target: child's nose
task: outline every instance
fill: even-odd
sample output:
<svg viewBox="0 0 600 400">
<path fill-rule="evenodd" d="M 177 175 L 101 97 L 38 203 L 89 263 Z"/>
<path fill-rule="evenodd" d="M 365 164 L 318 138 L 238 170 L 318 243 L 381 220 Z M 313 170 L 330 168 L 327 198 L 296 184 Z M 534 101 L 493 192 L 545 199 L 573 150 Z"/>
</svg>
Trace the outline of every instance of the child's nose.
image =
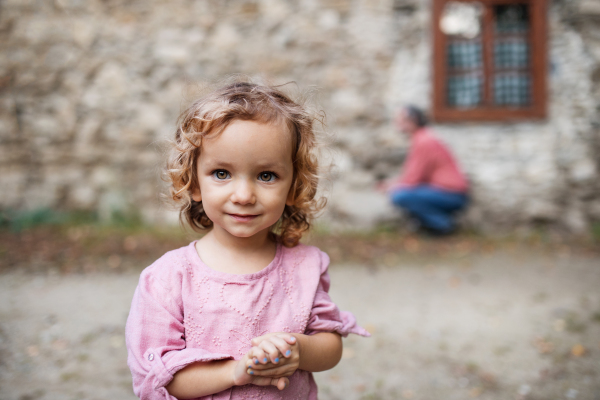
<svg viewBox="0 0 600 400">
<path fill-rule="evenodd" d="M 249 204 L 254 204 L 256 200 L 253 184 L 244 179 L 237 182 L 236 186 L 231 198 L 232 202 L 244 205 Z"/>
</svg>

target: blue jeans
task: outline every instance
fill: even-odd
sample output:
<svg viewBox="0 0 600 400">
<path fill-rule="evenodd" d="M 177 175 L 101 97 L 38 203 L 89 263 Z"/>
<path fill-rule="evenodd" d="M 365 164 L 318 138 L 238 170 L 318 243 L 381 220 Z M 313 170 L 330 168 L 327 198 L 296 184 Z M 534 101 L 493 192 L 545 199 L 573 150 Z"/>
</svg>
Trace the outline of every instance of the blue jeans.
<svg viewBox="0 0 600 400">
<path fill-rule="evenodd" d="M 423 226 L 439 233 L 448 233 L 452 231 L 455 226 L 453 213 L 464 208 L 468 202 L 468 196 L 464 193 L 452 192 L 439 189 L 425 185 L 415 187 L 399 189 L 391 193 L 391 199 L 393 204 L 404 209 L 411 215 L 420 221 Z"/>
</svg>

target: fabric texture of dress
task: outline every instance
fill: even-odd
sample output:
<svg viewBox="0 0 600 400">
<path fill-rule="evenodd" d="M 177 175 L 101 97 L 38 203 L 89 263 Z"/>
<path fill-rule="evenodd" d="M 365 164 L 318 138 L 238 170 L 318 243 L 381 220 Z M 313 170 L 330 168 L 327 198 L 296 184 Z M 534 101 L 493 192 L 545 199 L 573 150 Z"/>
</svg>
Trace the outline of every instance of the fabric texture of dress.
<svg viewBox="0 0 600 400">
<path fill-rule="evenodd" d="M 228 359 L 238 360 L 249 351 L 251 339 L 272 332 L 282 332 L 312 334 L 320 332 L 336 332 L 345 337 L 350 333 L 369 336 L 368 332 L 357 325 L 353 314 L 339 310 L 328 295 L 330 280 L 328 273 L 329 257 L 314 246 L 299 245 L 290 249 L 278 244 L 274 260 L 260 272 L 238 275 L 214 271 L 201 261 L 193 242 L 187 246 L 167 253 L 142 272 L 133 300 L 126 327 L 126 340 L 128 352 L 128 363 L 133 376 L 134 393 L 143 400 L 174 399 L 165 388 L 175 373 L 192 363 Z M 317 388 L 311 372 L 297 370 L 289 379 L 289 385 L 283 392 L 272 386 L 259 386 L 253 385 L 237 386 L 200 399 L 317 399 Z"/>
</svg>

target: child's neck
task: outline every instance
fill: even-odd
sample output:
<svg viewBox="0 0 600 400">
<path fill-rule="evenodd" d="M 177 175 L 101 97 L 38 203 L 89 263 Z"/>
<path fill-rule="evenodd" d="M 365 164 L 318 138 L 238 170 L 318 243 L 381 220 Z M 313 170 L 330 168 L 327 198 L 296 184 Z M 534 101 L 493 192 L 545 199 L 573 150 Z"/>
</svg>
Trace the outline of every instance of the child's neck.
<svg viewBox="0 0 600 400">
<path fill-rule="evenodd" d="M 269 237 L 268 230 L 256 234 L 251 237 L 247 237 L 243 238 L 234 236 L 222 231 L 219 227 L 215 227 L 201 239 L 196 244 L 196 250 L 201 259 L 207 266 L 216 271 L 234 274 L 248 274 L 257 272 L 263 269 L 270 264 L 274 257 L 276 252 L 276 244 Z"/>
</svg>

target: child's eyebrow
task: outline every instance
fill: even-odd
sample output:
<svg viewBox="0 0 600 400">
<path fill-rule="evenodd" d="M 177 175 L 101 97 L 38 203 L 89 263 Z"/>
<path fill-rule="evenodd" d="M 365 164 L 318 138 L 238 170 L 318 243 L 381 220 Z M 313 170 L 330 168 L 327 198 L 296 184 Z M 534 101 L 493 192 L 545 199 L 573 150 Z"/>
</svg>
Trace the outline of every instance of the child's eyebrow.
<svg viewBox="0 0 600 400">
<path fill-rule="evenodd" d="M 278 162 L 266 162 L 264 163 L 257 163 L 256 165 L 258 169 L 271 169 L 284 168 L 284 166 L 285 164 Z"/>
<path fill-rule="evenodd" d="M 215 167 L 231 168 L 234 166 L 228 161 L 221 160 L 215 159 L 208 159 L 205 164 L 212 168 Z"/>
<path fill-rule="evenodd" d="M 206 160 L 206 165 L 210 168 L 215 168 L 217 167 L 227 169 L 233 169 L 237 166 L 230 161 L 226 160 L 214 159 Z M 263 162 L 258 161 L 254 166 L 254 167 L 259 170 L 280 169 L 284 169 L 286 164 L 279 162 L 269 162 L 271 161 Z"/>
</svg>

